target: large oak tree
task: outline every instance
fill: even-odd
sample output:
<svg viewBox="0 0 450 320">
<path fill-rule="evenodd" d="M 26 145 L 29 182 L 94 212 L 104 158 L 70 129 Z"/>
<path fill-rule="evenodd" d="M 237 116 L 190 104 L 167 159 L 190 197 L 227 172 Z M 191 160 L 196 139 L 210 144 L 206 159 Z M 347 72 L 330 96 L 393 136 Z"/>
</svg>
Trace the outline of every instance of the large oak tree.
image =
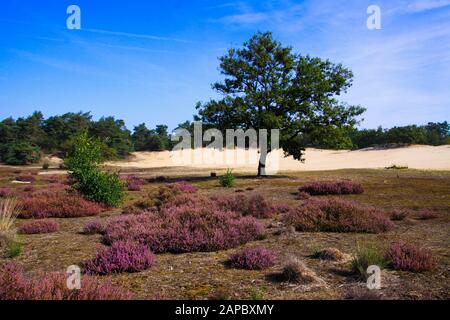
<svg viewBox="0 0 450 320">
<path fill-rule="evenodd" d="M 213 89 L 223 95 L 222 99 L 197 104 L 198 113 L 197 120 L 201 120 L 206 126 L 214 126 L 220 130 L 231 129 L 269 129 L 280 129 L 280 146 L 287 155 L 292 155 L 295 159 L 303 161 L 304 149 L 300 137 L 305 134 L 318 140 L 342 137 L 342 131 L 352 128 L 357 122 L 357 118 L 366 110 L 362 107 L 349 105 L 336 99 L 352 85 L 353 73 L 341 65 L 329 61 L 293 53 L 291 47 L 286 47 L 272 37 L 270 32 L 256 34 L 239 49 L 229 49 L 226 55 L 220 58 L 220 70 L 225 80 L 213 84 Z M 261 152 L 257 175 L 265 175 L 266 152 Z M 270 135 L 268 139 L 269 144 L 267 152 L 271 152 Z"/>
</svg>

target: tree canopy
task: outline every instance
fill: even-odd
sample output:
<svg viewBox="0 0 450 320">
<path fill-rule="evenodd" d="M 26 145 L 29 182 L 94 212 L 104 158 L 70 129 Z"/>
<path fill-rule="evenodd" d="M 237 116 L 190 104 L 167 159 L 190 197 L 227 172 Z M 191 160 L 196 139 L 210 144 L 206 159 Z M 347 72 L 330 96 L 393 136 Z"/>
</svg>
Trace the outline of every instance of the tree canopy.
<svg viewBox="0 0 450 320">
<path fill-rule="evenodd" d="M 256 34 L 239 49 L 229 49 L 227 54 L 220 58 L 220 70 L 225 80 L 213 84 L 213 88 L 224 97 L 219 100 L 211 100 L 204 104 L 197 104 L 198 119 L 207 125 L 212 125 L 221 130 L 230 129 L 280 129 L 280 148 L 298 160 L 302 160 L 305 147 L 302 143 L 301 135 L 307 135 L 317 140 L 336 139 L 343 135 L 337 134 L 354 127 L 357 123 L 357 118 L 366 110 L 362 107 L 349 105 L 337 99 L 352 85 L 352 72 L 341 65 L 329 61 L 293 53 L 291 47 L 284 46 L 273 38 L 270 32 Z M 262 152 L 258 170 L 258 175 L 264 175 L 265 156 Z M 272 149 L 269 144 L 268 151 Z"/>
</svg>

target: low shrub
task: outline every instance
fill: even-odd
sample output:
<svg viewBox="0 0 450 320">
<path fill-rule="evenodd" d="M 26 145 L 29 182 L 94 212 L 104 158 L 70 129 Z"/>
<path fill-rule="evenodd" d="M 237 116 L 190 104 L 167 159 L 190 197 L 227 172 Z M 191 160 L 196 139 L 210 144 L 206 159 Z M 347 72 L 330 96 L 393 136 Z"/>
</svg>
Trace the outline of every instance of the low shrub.
<svg viewBox="0 0 450 320">
<path fill-rule="evenodd" d="M 13 240 L 11 240 L 7 245 L 6 255 L 5 256 L 10 259 L 17 257 L 22 253 L 22 245 L 19 241 Z"/>
<path fill-rule="evenodd" d="M 31 183 L 36 181 L 36 177 L 34 175 L 28 174 L 22 174 L 24 175 L 19 175 L 15 177 L 16 182 L 17 181 L 24 182 L 29 182 Z"/>
<path fill-rule="evenodd" d="M 296 258 L 291 258 L 284 267 L 281 275 L 283 280 L 288 282 L 302 284 L 307 284 L 319 281 L 319 279 L 315 273 L 315 272 L 310 269 L 300 260 Z"/>
<path fill-rule="evenodd" d="M 103 206 L 85 199 L 75 192 L 57 191 L 40 191 L 27 196 L 20 201 L 22 206 L 19 217 L 24 218 L 35 218 L 39 219 L 52 217 L 59 218 L 69 218 L 91 216 L 97 215 L 104 210 Z"/>
<path fill-rule="evenodd" d="M 252 248 L 248 248 L 241 251 L 232 255 L 226 263 L 231 267 L 239 269 L 257 270 L 261 270 L 269 268 L 275 265 L 277 258 L 275 254 L 271 251 L 265 248 L 261 247 L 256 247 Z"/>
<path fill-rule="evenodd" d="M 244 216 L 251 216 L 262 219 L 267 218 L 271 218 L 277 209 L 276 205 L 272 203 L 259 194 L 254 194 L 248 196 L 244 195 L 228 196 L 216 196 L 210 197 L 212 204 L 223 210 L 230 210 L 234 212 L 238 213 Z"/>
<path fill-rule="evenodd" d="M 104 227 L 101 221 L 97 220 L 93 220 L 86 223 L 83 228 L 83 233 L 87 235 L 98 234 L 102 234 L 104 231 Z"/>
<path fill-rule="evenodd" d="M 50 166 L 49 161 L 48 163 L 47 161 L 42 164 L 42 169 L 44 170 L 48 170 Z"/>
<path fill-rule="evenodd" d="M 321 250 L 314 253 L 313 257 L 317 259 L 324 260 L 336 261 L 340 261 L 345 259 L 347 255 L 336 248 L 326 248 Z"/>
<path fill-rule="evenodd" d="M 73 136 L 70 142 L 71 147 L 68 156 L 65 160 L 65 164 L 69 170 L 73 188 L 81 193 L 86 199 L 103 204 L 110 207 L 117 207 L 122 203 L 124 196 L 122 189 L 124 185 L 117 172 L 102 172 L 99 165 L 105 160 L 105 147 L 104 143 L 97 139 L 90 138 L 86 131 Z"/>
<path fill-rule="evenodd" d="M 232 170 L 230 169 L 228 169 L 226 173 L 223 176 L 219 177 L 219 181 L 221 186 L 223 187 L 230 188 L 234 186 L 235 179 L 235 175 L 234 175 Z"/>
<path fill-rule="evenodd" d="M 311 198 L 311 195 L 308 193 L 303 191 L 299 191 L 297 197 L 300 200 L 307 200 Z"/>
<path fill-rule="evenodd" d="M 168 184 L 169 187 L 177 189 L 182 193 L 195 193 L 197 192 L 197 188 L 193 185 L 185 181 L 181 181 L 170 184 Z"/>
<path fill-rule="evenodd" d="M 364 206 L 354 202 L 342 199 L 334 198 L 319 199 L 313 198 L 307 202 L 293 209 L 285 216 L 284 220 L 286 224 L 294 226 L 297 231 L 316 232 L 352 232 L 375 233 L 380 233 L 392 230 L 395 226 L 393 222 L 386 218 L 384 212 L 374 207 Z"/>
<path fill-rule="evenodd" d="M 435 263 L 431 250 L 418 246 L 414 244 L 410 244 L 401 242 L 391 243 L 385 254 L 385 259 L 389 261 L 389 265 L 394 269 L 399 270 L 417 272 L 427 271 L 434 267 Z"/>
<path fill-rule="evenodd" d="M 36 189 L 32 186 L 25 186 L 27 187 L 23 187 L 21 190 L 24 192 L 34 192 L 35 190 Z"/>
<path fill-rule="evenodd" d="M 126 176 L 121 177 L 121 179 L 125 184 L 127 188 L 128 191 L 140 191 L 143 184 L 144 186 L 145 182 L 142 178 L 134 175 L 128 175 Z"/>
<path fill-rule="evenodd" d="M 112 285 L 110 282 L 101 282 L 89 276 L 83 276 L 81 279 L 81 290 L 71 290 L 66 287 L 67 275 L 63 273 L 51 273 L 39 274 L 33 277 L 27 277 L 24 273 L 21 267 L 12 263 L 10 263 L 3 266 L 0 275 L 0 300 L 128 300 L 132 298 L 131 293 L 123 288 Z"/>
<path fill-rule="evenodd" d="M 56 221 L 50 220 L 35 220 L 37 221 L 26 222 L 22 224 L 19 228 L 20 233 L 25 234 L 40 234 L 53 233 L 58 231 L 59 229 L 59 225 Z"/>
<path fill-rule="evenodd" d="M 133 240 L 145 244 L 155 253 L 171 252 L 178 253 L 200 251 L 214 251 L 231 248 L 259 238 L 263 235 L 264 226 L 252 217 L 243 217 L 234 212 L 222 210 L 212 207 L 201 206 L 190 203 L 184 205 L 165 207 L 159 212 L 154 214 L 128 215 L 119 217 L 111 221 L 106 228 L 103 240 L 108 244 L 121 240 Z"/>
<path fill-rule="evenodd" d="M 366 244 L 368 245 L 358 246 L 357 250 L 352 261 L 352 271 L 360 276 L 365 279 L 367 278 L 367 270 L 369 266 L 374 265 L 378 266 L 380 269 L 384 269 L 388 265 L 388 261 L 385 258 L 382 251 L 379 247 L 372 244 Z"/>
<path fill-rule="evenodd" d="M 275 203 L 277 204 L 273 204 L 272 207 L 273 211 L 277 213 L 282 214 L 288 213 L 291 209 L 292 207 L 290 205 L 283 203 Z"/>
<path fill-rule="evenodd" d="M 393 211 L 392 211 L 390 215 L 390 217 L 392 221 L 403 221 L 409 214 L 409 212 L 407 210 L 397 209 Z"/>
<path fill-rule="evenodd" d="M 418 219 L 423 220 L 429 220 L 437 218 L 439 216 L 436 213 L 430 210 L 423 210 L 418 213 Z"/>
<path fill-rule="evenodd" d="M 120 273 L 125 272 L 130 273 L 139 272 L 148 269 L 154 264 L 155 258 L 154 254 L 149 250 L 147 246 L 131 241 L 115 241 L 111 247 L 106 247 L 99 250 L 93 259 L 86 262 L 85 267 L 86 273 L 92 275 L 96 274 L 103 275 L 114 273 Z"/>
<path fill-rule="evenodd" d="M 348 181 L 323 181 L 321 182 L 315 182 L 307 184 L 299 188 L 299 192 L 304 192 L 314 196 L 321 195 L 335 195 L 358 194 L 363 194 L 364 190 L 361 184 L 356 182 Z"/>
<path fill-rule="evenodd" d="M 10 198 L 14 196 L 14 193 L 12 189 L 10 188 L 0 188 L 0 198 Z"/>
</svg>

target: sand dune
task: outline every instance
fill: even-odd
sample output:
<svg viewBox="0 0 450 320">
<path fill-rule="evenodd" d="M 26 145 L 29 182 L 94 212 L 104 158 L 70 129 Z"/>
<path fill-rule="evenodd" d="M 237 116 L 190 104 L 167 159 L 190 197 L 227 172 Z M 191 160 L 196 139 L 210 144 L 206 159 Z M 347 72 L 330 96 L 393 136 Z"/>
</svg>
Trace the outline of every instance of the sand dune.
<svg viewBox="0 0 450 320">
<path fill-rule="evenodd" d="M 450 170 L 450 145 L 436 147 L 430 146 L 414 146 L 390 149 L 377 149 L 371 148 L 353 151 L 341 151 L 329 150 L 307 149 L 304 163 L 295 160 L 291 157 L 284 157 L 281 151 L 269 154 L 268 167 L 278 171 L 310 171 L 358 168 L 382 168 L 393 165 L 407 166 L 413 169 L 442 170 Z M 203 149 L 197 150 L 185 150 L 184 153 L 167 151 L 161 152 L 139 152 L 133 153 L 132 157 L 125 161 L 112 162 L 108 164 L 112 166 L 135 168 L 183 167 L 202 168 L 233 168 L 240 171 L 256 171 L 258 155 L 255 150 L 247 151 L 240 150 L 228 153 Z M 235 160 L 231 162 L 226 162 L 227 157 Z M 237 162 L 238 157 L 242 162 Z"/>
</svg>

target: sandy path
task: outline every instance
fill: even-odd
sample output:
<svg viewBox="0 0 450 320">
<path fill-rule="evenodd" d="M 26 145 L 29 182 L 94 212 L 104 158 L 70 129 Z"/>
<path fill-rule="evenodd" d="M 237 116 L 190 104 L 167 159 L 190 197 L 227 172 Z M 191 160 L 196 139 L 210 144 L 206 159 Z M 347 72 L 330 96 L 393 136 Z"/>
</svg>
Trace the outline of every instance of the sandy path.
<svg viewBox="0 0 450 320">
<path fill-rule="evenodd" d="M 268 160 L 269 167 L 276 169 L 278 166 L 278 171 L 307 171 L 330 170 L 357 168 L 382 168 L 394 165 L 408 166 L 413 169 L 444 170 L 450 170 L 450 145 L 436 147 L 430 146 L 412 146 L 403 148 L 387 149 L 366 149 L 354 151 L 342 151 L 307 149 L 304 163 L 299 162 L 290 157 L 284 158 L 281 152 L 271 153 Z M 224 152 L 202 150 L 189 150 L 182 154 L 175 152 L 135 152 L 130 160 L 108 163 L 113 166 L 135 168 L 157 168 L 182 166 L 196 168 L 231 168 L 243 170 L 256 170 L 257 156 L 256 151 L 240 151 L 242 161 L 238 164 L 236 160 L 227 164 L 225 160 L 227 156 Z M 228 155 L 235 158 L 238 153 L 234 152 Z"/>
</svg>

